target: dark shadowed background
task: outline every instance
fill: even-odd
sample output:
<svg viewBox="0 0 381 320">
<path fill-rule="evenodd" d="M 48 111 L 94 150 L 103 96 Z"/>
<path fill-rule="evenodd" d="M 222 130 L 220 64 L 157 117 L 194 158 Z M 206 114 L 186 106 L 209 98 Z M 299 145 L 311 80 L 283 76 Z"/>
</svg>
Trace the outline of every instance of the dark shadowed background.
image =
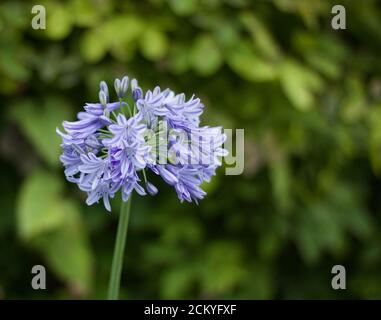
<svg viewBox="0 0 381 320">
<path fill-rule="evenodd" d="M 204 186 L 209 195 L 198 205 L 179 202 L 174 190 L 153 178 L 160 191 L 156 197 L 134 197 L 123 273 L 121 297 L 126 299 L 147 298 L 234 298 L 257 299 L 280 298 L 381 298 L 381 1 L 233 0 L 160 0 L 143 1 L 71 0 L 67 1 L 37 1 L 46 7 L 46 30 L 33 30 L 31 25 L 33 1 L 1 1 L 0 6 L 0 212 L 0 299 L 19 298 L 105 298 L 114 243 L 119 203 L 113 202 L 113 212 L 109 214 L 99 205 L 88 207 L 84 204 L 85 195 L 65 180 L 59 160 L 60 140 L 54 130 L 64 120 L 73 120 L 85 102 L 98 101 L 99 80 L 105 80 L 112 86 L 113 79 L 125 75 L 138 78 L 143 90 L 157 85 L 200 96 L 206 106 L 203 123 L 245 129 L 245 170 L 241 176 L 226 176 L 223 167 L 210 184 Z M 345 265 L 347 273 L 347 290 L 336 291 L 331 288 L 331 267 L 337 264 Z M 31 288 L 32 267 L 38 264 L 45 265 L 47 273 L 47 290 L 37 292 Z M 347 30 L 332 30 L 333 4 L 343 4 L 346 9 Z"/>
</svg>

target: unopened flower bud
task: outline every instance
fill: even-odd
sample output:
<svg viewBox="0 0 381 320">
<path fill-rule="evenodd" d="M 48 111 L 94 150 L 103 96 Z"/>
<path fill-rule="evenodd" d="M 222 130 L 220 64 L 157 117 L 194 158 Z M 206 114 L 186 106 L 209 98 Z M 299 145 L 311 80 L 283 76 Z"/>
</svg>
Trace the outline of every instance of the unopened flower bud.
<svg viewBox="0 0 381 320">
<path fill-rule="evenodd" d="M 115 80 L 114 84 L 115 90 L 119 98 L 123 98 L 126 93 L 128 88 L 129 78 L 126 76 L 121 79 L 123 80 L 117 79 Z"/>
<path fill-rule="evenodd" d="M 153 196 L 157 194 L 158 193 L 158 189 L 151 183 L 147 181 L 146 185 L 148 193 Z"/>
<path fill-rule="evenodd" d="M 135 102 L 136 101 L 137 101 L 142 98 L 143 93 L 141 88 L 140 87 L 136 87 L 132 92 L 132 96 Z"/>
<path fill-rule="evenodd" d="M 104 92 L 106 97 L 106 100 L 108 103 L 109 99 L 109 94 L 108 87 L 105 81 L 101 81 L 100 84 L 100 90 Z"/>
<path fill-rule="evenodd" d="M 137 86 L 138 88 L 138 83 L 136 79 L 135 78 L 131 80 L 131 88 L 132 92 Z"/>
<path fill-rule="evenodd" d="M 119 79 L 115 79 L 114 83 L 114 87 L 117 94 L 120 99 L 121 97 L 121 81 Z"/>
<path fill-rule="evenodd" d="M 123 95 L 127 92 L 128 87 L 129 83 L 129 80 L 128 76 L 124 76 L 122 79 L 121 84 L 121 88 Z"/>
<path fill-rule="evenodd" d="M 99 98 L 100 102 L 105 109 L 107 105 L 107 97 L 105 92 L 101 90 L 100 92 L 99 90 Z"/>
</svg>

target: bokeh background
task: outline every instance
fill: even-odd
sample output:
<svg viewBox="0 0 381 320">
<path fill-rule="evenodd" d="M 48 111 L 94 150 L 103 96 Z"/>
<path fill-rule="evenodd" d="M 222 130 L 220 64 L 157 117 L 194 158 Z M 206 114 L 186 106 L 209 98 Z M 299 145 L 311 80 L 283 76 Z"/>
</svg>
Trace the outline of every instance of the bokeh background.
<svg viewBox="0 0 381 320">
<path fill-rule="evenodd" d="M 241 176 L 226 176 L 223 168 L 210 184 L 204 186 L 209 195 L 198 205 L 179 202 L 173 190 L 153 177 L 161 192 L 155 197 L 134 197 L 123 272 L 121 297 L 126 299 L 149 298 L 241 298 L 245 299 L 336 298 L 381 298 L 381 1 L 231 0 L 161 0 L 139 1 L 85 0 L 54 1 L 37 1 L 46 7 L 47 30 L 32 30 L 31 25 L 33 1 L 1 1 L 0 6 L 0 232 L 0 298 L 65 299 L 105 298 L 114 244 L 119 203 L 114 201 L 112 214 L 107 214 L 101 205 L 87 207 L 84 203 L 85 195 L 66 181 L 59 161 L 60 141 L 54 130 L 64 119 L 73 120 L 85 102 L 97 101 L 99 80 L 106 80 L 112 85 L 114 78 L 126 75 L 138 78 L 143 90 L 158 85 L 201 97 L 206 106 L 203 123 L 245 129 L 245 169 Z M 337 264 L 345 265 L 347 273 L 347 290 L 336 291 L 331 288 L 331 267 Z M 32 266 L 43 264 L 47 271 L 47 290 L 36 291 L 31 288 Z M 346 9 L 346 30 L 332 30 L 333 4 L 343 4 Z"/>
</svg>

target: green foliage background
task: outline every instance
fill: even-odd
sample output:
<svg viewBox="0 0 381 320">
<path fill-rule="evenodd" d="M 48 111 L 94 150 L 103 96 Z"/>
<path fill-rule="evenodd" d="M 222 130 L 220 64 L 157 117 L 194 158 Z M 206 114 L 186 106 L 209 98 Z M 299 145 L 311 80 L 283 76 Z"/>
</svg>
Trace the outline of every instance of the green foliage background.
<svg viewBox="0 0 381 320">
<path fill-rule="evenodd" d="M 85 207 L 84 194 L 66 182 L 58 159 L 60 141 L 54 130 L 65 119 L 73 119 L 84 103 L 97 100 L 99 80 L 110 81 L 125 74 L 138 78 L 144 90 L 157 85 L 200 96 L 206 105 L 205 123 L 245 129 L 245 170 L 241 176 L 226 176 L 223 169 L 211 183 L 205 186 L 209 196 L 199 205 L 180 204 L 173 190 L 156 180 L 161 192 L 154 198 L 134 198 L 122 283 L 122 298 L 235 298 L 256 299 L 279 298 L 381 298 L 381 179 L 381 18 L 380 1 L 234 0 L 162 0 L 140 1 L 83 0 L 57 1 L 37 1 L 46 7 L 47 30 L 32 30 L 31 25 L 33 1 L 0 1 L 0 173 L 0 298 L 105 298 L 117 221 L 118 201 L 113 202 L 113 214 L 107 214 L 101 206 Z M 30 285 L 32 265 L 41 264 L 47 267 L 47 291 L 33 291 Z M 342 263 L 347 269 L 347 291 L 334 291 L 331 287 L 331 267 Z M 336 31 L 331 28 L 331 7 L 339 2 L 346 7 L 347 29 Z"/>
</svg>

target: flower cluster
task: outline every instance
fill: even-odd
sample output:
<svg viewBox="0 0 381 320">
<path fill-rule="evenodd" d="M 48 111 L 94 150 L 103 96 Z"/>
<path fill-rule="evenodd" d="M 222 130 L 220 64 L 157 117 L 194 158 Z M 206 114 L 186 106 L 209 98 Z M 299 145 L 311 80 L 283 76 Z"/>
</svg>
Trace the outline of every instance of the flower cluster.
<svg viewBox="0 0 381 320">
<path fill-rule="evenodd" d="M 67 180 L 76 184 L 88 194 L 86 203 L 90 205 L 102 199 L 106 210 L 111 211 L 110 200 L 120 189 L 123 201 L 127 201 L 133 190 L 142 195 L 154 195 L 159 191 L 147 178 L 147 170 L 160 176 L 165 182 L 174 187 L 181 201 L 196 202 L 207 194 L 200 187 L 204 181 L 209 182 L 217 167 L 221 165 L 221 157 L 226 156 L 227 152 L 222 146 L 226 138 L 221 127 L 200 126 L 200 119 L 204 106 L 199 99 L 193 96 L 187 101 L 184 94 L 176 94 L 168 89 L 162 91 L 159 87 L 148 91 L 144 94 L 136 79 L 130 80 L 127 76 L 122 79 L 116 79 L 114 85 L 119 100 L 111 103 L 107 85 L 103 80 L 100 84 L 99 103 L 87 103 L 84 107 L 84 111 L 77 114 L 78 120 L 73 122 L 63 121 L 64 133 L 57 129 L 57 133 L 62 137 L 62 153 L 60 159 L 64 166 Z"/>
</svg>

